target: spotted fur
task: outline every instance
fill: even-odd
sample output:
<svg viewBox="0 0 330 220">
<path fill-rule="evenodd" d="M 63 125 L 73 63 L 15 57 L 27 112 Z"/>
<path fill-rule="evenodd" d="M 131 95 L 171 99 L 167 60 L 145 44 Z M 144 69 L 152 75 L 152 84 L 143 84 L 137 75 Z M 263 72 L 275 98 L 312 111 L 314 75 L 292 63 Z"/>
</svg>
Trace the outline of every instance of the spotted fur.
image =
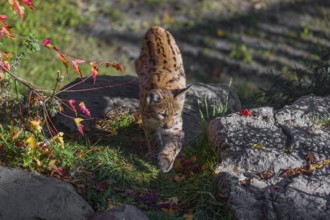
<svg viewBox="0 0 330 220">
<path fill-rule="evenodd" d="M 172 35 L 161 27 L 156 26 L 149 29 L 143 38 L 140 55 L 135 62 L 136 71 L 139 77 L 140 95 L 139 93 L 140 103 L 140 109 L 142 116 L 142 121 L 149 149 L 149 153 L 158 149 L 158 164 L 160 169 L 164 172 L 168 172 L 172 167 L 176 157 L 181 150 L 184 136 L 182 129 L 182 111 L 186 92 L 188 88 L 186 86 L 186 80 L 180 51 Z"/>
</svg>

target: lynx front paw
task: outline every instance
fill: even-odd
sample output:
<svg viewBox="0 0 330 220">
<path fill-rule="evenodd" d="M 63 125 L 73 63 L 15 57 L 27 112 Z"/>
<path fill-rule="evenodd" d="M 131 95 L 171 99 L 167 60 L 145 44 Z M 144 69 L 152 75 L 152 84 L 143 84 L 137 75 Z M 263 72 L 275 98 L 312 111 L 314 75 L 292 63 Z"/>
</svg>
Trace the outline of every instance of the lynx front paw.
<svg viewBox="0 0 330 220">
<path fill-rule="evenodd" d="M 161 171 L 165 173 L 169 172 L 171 169 L 174 163 L 175 159 L 176 158 L 172 156 L 174 155 L 163 154 L 165 153 L 160 153 L 158 156 L 158 166 Z"/>
</svg>

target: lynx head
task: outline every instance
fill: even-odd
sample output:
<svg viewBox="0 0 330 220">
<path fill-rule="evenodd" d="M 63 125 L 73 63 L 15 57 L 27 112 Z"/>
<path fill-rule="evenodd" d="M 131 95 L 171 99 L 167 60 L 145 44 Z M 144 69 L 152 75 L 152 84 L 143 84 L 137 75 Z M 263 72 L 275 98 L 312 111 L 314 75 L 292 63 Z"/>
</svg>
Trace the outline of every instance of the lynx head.
<svg viewBox="0 0 330 220">
<path fill-rule="evenodd" d="M 185 97 L 185 94 L 189 88 L 189 87 L 186 88 L 173 90 L 167 89 L 153 89 L 148 92 L 146 102 L 145 110 L 146 116 L 144 119 L 151 127 L 165 129 L 181 129 L 182 123 L 182 113 L 183 105 Z"/>
</svg>

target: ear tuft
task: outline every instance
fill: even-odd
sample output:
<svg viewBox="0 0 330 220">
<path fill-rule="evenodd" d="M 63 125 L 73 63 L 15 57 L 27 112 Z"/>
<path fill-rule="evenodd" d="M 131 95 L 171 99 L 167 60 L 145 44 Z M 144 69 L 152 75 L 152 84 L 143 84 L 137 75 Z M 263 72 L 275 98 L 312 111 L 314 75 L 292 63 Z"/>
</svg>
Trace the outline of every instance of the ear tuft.
<svg viewBox="0 0 330 220">
<path fill-rule="evenodd" d="M 147 99 L 147 103 L 150 104 L 155 104 L 159 103 L 161 99 L 161 95 L 155 90 L 150 90 L 148 93 Z"/>
<path fill-rule="evenodd" d="M 176 98 L 174 99 L 181 100 L 186 96 L 184 96 L 187 91 L 188 91 L 191 86 L 192 85 L 187 86 L 186 88 L 173 90 L 172 92 L 174 97 Z"/>
</svg>

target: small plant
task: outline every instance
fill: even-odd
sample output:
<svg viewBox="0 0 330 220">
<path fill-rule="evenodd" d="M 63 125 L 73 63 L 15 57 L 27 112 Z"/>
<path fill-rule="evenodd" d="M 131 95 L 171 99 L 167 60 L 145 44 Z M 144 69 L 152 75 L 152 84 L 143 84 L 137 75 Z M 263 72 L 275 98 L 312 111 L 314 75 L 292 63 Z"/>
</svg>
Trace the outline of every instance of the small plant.
<svg viewBox="0 0 330 220">
<path fill-rule="evenodd" d="M 229 96 L 230 92 L 228 89 L 228 93 L 225 98 L 224 103 L 220 103 L 217 105 L 212 105 L 210 108 L 206 95 L 204 98 L 204 103 L 200 104 L 202 103 L 198 103 L 200 116 L 203 121 L 206 122 L 212 120 L 213 118 L 220 117 L 224 115 L 228 112 L 228 108 Z M 229 90 L 232 84 L 232 80 L 231 78 L 228 86 Z M 204 108 L 203 110 L 202 105 L 203 104 Z"/>
<path fill-rule="evenodd" d="M 326 114 L 321 115 L 317 114 L 318 115 L 313 115 L 312 120 L 314 124 L 319 126 L 325 129 L 330 129 L 330 116 L 328 115 L 324 115 Z"/>
<path fill-rule="evenodd" d="M 244 44 L 238 44 L 240 45 L 235 45 L 235 46 L 232 50 L 229 55 L 229 57 L 237 60 L 241 60 L 246 63 L 248 63 L 252 62 L 252 56 L 249 52 L 247 46 Z"/>
<path fill-rule="evenodd" d="M 302 31 L 300 33 L 300 37 L 303 39 L 308 39 L 312 34 L 312 33 L 308 25 L 304 23 L 300 23 L 302 24 L 300 25 L 302 29 Z"/>
</svg>

